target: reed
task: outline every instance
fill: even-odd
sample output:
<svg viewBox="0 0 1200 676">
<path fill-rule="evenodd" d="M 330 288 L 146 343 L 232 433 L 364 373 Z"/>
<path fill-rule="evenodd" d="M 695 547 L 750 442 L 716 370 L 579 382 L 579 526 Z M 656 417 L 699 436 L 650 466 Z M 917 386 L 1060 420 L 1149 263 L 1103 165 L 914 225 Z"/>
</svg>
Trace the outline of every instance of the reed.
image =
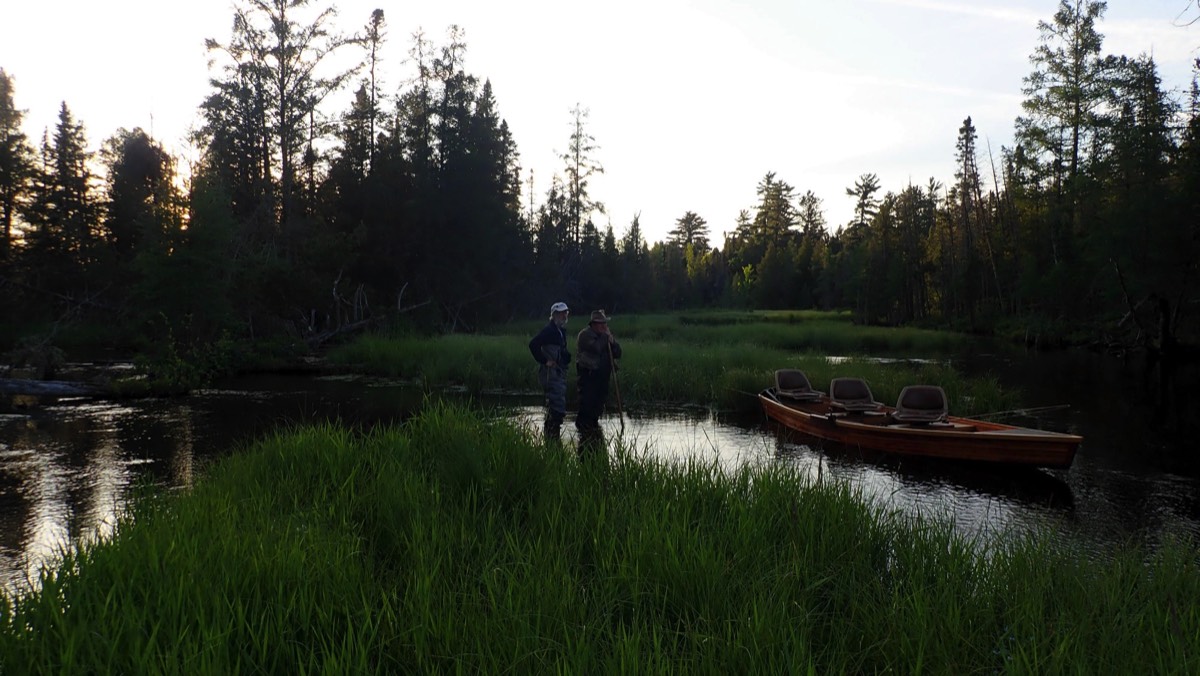
<svg viewBox="0 0 1200 676">
<path fill-rule="evenodd" d="M 942 355 L 962 345 L 962 336 L 941 332 L 852 326 L 846 317 L 832 313 L 714 313 L 632 316 L 611 323 L 625 350 L 619 374 L 623 403 L 630 407 L 685 403 L 747 413 L 760 407 L 754 395 L 772 383 L 777 368 L 802 368 L 821 389 L 835 376 L 865 377 L 879 400 L 892 404 L 906 384 L 937 384 L 944 387 L 953 413 L 965 415 L 1015 408 L 1020 403 L 1018 393 L 1002 390 L 995 379 L 966 379 L 947 365 L 923 361 L 881 361 L 863 356 L 842 358 L 831 364 L 828 354 Z M 536 392 L 535 365 L 526 347 L 529 338 L 541 327 L 539 322 L 526 322 L 502 327 L 502 332 L 480 335 L 365 337 L 331 352 L 330 360 L 370 373 L 408 379 L 429 390 L 445 386 L 461 386 L 473 393 L 502 390 Z M 574 321 L 570 334 L 583 327 Z"/>
<path fill-rule="evenodd" d="M 441 336 L 406 336 L 392 337 L 369 335 L 331 351 L 329 359 L 336 363 L 374 374 L 410 380 L 428 390 L 449 385 L 464 387 L 474 393 L 490 390 L 526 387 L 533 381 L 535 366 L 524 343 L 511 336 L 478 334 L 454 334 Z"/>
<path fill-rule="evenodd" d="M 1177 540 L 1152 553 L 1128 548 L 1100 558 L 1036 534 L 983 546 L 937 518 L 902 516 L 842 485 L 805 479 L 785 463 L 723 472 L 717 464 L 656 462 L 633 449 L 614 446 L 611 460 L 578 461 L 565 449 L 537 444 L 521 429 L 463 409 L 433 403 L 406 425 L 359 433 L 332 426 L 293 429 L 220 462 L 187 494 L 143 498 L 109 541 L 86 546 L 43 576 L 40 589 L 20 598 L 0 597 L 0 669 L 5 673 L 263 673 L 529 672 L 843 673 L 1195 673 L 1200 657 L 1200 572 L 1195 544 Z"/>
<path fill-rule="evenodd" d="M 852 324 L 845 313 L 810 311 L 732 313 L 726 311 L 674 314 L 636 315 L 615 318 L 609 325 L 620 337 L 650 342 L 662 340 L 700 345 L 726 344 L 797 351 L 814 351 L 826 354 L 893 356 L 935 356 L 948 354 L 966 345 L 970 339 L 962 334 L 909 327 L 877 327 Z"/>
</svg>

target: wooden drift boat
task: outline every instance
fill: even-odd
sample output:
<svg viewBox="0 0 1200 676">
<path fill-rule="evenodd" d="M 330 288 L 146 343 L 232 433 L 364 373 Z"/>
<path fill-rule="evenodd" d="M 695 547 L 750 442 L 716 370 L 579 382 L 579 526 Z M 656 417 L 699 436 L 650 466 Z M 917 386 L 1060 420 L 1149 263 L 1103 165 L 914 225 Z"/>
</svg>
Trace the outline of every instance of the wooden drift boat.
<svg viewBox="0 0 1200 676">
<path fill-rule="evenodd" d="M 945 393 L 937 386 L 909 386 L 902 391 L 895 408 L 874 401 L 865 382 L 856 378 L 834 378 L 828 394 L 813 389 L 802 372 L 786 369 L 776 372 L 776 386 L 764 390 L 758 395 L 767 417 L 804 434 L 853 448 L 867 449 L 897 455 L 1060 469 L 1069 467 L 1082 440 L 1082 436 L 1020 427 L 947 415 Z"/>
</svg>

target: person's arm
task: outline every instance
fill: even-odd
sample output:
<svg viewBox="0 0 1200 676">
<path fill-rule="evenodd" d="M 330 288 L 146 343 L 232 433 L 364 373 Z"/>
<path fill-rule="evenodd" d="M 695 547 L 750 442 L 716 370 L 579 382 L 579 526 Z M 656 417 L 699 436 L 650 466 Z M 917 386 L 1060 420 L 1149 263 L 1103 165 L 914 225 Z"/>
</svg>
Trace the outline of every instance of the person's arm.
<svg viewBox="0 0 1200 676">
<path fill-rule="evenodd" d="M 531 353 L 535 360 L 540 364 L 546 364 L 546 356 L 543 354 L 542 347 L 545 342 L 545 330 L 543 329 L 531 339 L 528 345 Z"/>
<path fill-rule="evenodd" d="M 577 338 L 577 367 L 582 366 L 593 368 L 596 361 L 595 357 L 599 355 L 596 349 L 596 342 L 597 334 L 589 330 L 585 330 L 580 332 Z"/>
<path fill-rule="evenodd" d="M 592 331 L 584 331 L 580 335 L 580 341 L 578 341 L 580 349 L 580 358 L 584 353 L 593 354 L 600 354 L 599 349 L 596 349 L 596 338 L 599 335 Z"/>
</svg>

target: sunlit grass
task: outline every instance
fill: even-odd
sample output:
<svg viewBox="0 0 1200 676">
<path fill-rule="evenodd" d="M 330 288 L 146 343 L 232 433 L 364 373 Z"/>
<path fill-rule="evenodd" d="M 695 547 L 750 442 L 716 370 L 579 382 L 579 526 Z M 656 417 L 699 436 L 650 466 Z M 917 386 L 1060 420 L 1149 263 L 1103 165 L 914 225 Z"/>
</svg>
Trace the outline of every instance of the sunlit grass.
<svg viewBox="0 0 1200 676">
<path fill-rule="evenodd" d="M 995 379 L 966 379 L 944 363 L 925 361 L 880 362 L 875 356 L 945 355 L 966 340 L 958 334 L 911 329 L 886 329 L 854 326 L 841 314 L 808 312 L 798 313 L 713 313 L 616 317 L 610 325 L 625 349 L 617 379 L 624 404 L 631 407 L 670 404 L 689 404 L 735 411 L 758 410 L 757 392 L 772 383 L 776 368 L 802 368 L 821 389 L 835 376 L 865 377 L 879 401 L 894 403 L 904 385 L 937 383 L 947 391 L 952 413 L 967 415 L 1011 409 L 1020 404 L 1017 393 L 1003 390 Z M 536 390 L 535 365 L 525 345 L 542 324 L 529 322 L 504 327 L 500 332 L 482 335 L 414 336 L 395 337 L 367 336 L 331 352 L 330 359 L 365 372 L 408 379 L 425 387 L 462 386 L 474 393 L 490 390 Z M 574 352 L 574 334 L 584 327 L 577 321 L 569 325 L 570 345 Z M 831 363 L 826 355 L 856 355 Z"/>
<path fill-rule="evenodd" d="M 1176 540 L 1152 554 L 1130 549 L 1099 557 L 1035 533 L 986 546 L 962 535 L 946 521 L 905 516 L 868 503 L 851 487 L 809 480 L 784 463 L 723 472 L 716 464 L 663 462 L 614 449 L 611 462 L 576 460 L 570 448 L 544 447 L 511 423 L 484 422 L 478 412 L 435 405 L 404 426 L 358 434 L 336 427 L 301 428 L 277 435 L 223 461 L 188 494 L 143 500 L 110 542 L 86 547 L 43 578 L 40 590 L 20 599 L 0 597 L 0 670 L 4 673 L 797 673 L 1196 673 L 1200 658 L 1200 572 L 1195 544 Z"/>
</svg>

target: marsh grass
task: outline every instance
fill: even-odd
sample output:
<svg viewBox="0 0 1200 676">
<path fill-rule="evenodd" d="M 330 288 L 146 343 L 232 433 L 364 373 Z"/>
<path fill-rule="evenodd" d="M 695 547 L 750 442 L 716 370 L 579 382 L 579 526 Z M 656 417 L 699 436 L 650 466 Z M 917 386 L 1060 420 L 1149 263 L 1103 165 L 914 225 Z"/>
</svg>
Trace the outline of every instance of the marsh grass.
<svg viewBox="0 0 1200 676">
<path fill-rule="evenodd" d="M 625 349 L 618 380 L 624 404 L 630 407 L 685 403 L 747 413 L 759 409 L 756 393 L 772 383 L 777 368 L 802 368 L 819 388 L 825 388 L 833 376 L 865 377 L 879 401 L 894 403 L 905 384 L 937 384 L 946 389 L 952 412 L 965 415 L 1011 409 L 1019 405 L 1019 394 L 1002 390 L 995 379 L 966 379 L 948 366 L 928 361 L 879 362 L 864 355 L 897 357 L 946 355 L 963 346 L 966 339 L 957 334 L 916 329 L 895 329 L 853 326 L 844 314 L 810 312 L 766 313 L 711 312 L 673 315 L 647 315 L 615 318 L 611 325 Z M 537 391 L 534 363 L 525 345 L 542 324 L 538 321 L 506 325 L 501 332 L 483 335 L 411 336 L 367 336 L 331 352 L 329 359 L 367 372 L 412 380 L 429 390 L 448 385 L 464 387 L 472 393 L 500 390 Z M 574 352 L 574 335 L 584 326 L 576 319 L 569 326 L 570 344 Z M 825 355 L 858 355 L 830 364 Z M 573 386 L 567 392 L 573 401 Z"/>
<path fill-rule="evenodd" d="M 852 487 L 804 479 L 786 464 L 723 472 L 714 464 L 656 462 L 629 448 L 580 463 L 569 448 L 537 445 L 522 429 L 462 409 L 433 404 L 406 425 L 359 434 L 335 427 L 300 428 L 277 434 L 221 462 L 187 494 L 143 499 L 109 542 L 87 547 L 44 576 L 40 590 L 18 599 L 0 598 L 0 670 L 4 673 L 844 673 L 1195 673 L 1200 665 L 1200 574 L 1194 544 L 1174 541 L 1152 555 L 1128 549 L 1101 561 L 1033 534 L 987 549 L 961 535 L 947 522 L 901 515 L 867 503 Z"/>
</svg>

